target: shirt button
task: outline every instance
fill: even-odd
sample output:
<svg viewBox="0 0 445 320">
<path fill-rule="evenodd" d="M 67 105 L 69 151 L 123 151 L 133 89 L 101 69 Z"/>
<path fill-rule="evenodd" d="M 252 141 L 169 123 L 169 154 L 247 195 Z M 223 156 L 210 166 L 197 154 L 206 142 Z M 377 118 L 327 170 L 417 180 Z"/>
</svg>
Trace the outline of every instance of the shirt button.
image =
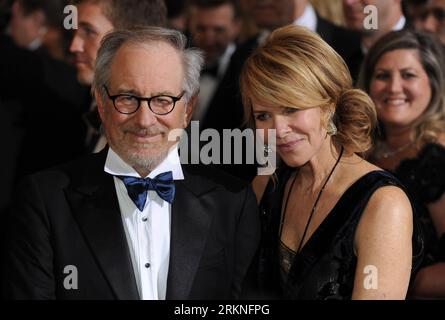
<svg viewBox="0 0 445 320">
<path fill-rule="evenodd" d="M 147 268 L 151 267 L 150 266 L 150 263 L 146 263 L 145 266 Z"/>
<path fill-rule="evenodd" d="M 143 217 L 142 220 L 144 222 L 145 222 L 149 219 L 147 217 Z"/>
</svg>

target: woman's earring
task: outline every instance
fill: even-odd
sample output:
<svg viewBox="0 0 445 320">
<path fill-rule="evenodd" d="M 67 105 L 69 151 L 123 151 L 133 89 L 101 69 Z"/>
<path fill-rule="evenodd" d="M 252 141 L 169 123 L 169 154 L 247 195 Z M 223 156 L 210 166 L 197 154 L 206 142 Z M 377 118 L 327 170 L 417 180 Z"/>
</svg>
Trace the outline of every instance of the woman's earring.
<svg viewBox="0 0 445 320">
<path fill-rule="evenodd" d="M 333 120 L 331 119 L 328 124 L 327 133 L 328 135 L 332 136 L 336 135 L 338 131 L 336 126 Z"/>
</svg>

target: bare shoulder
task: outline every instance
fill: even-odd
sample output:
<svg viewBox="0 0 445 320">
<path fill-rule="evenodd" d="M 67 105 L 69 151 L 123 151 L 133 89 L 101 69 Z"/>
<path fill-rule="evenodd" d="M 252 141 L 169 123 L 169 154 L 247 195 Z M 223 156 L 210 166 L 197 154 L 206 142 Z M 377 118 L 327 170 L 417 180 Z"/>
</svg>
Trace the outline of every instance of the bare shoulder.
<svg viewBox="0 0 445 320">
<path fill-rule="evenodd" d="M 387 211 L 395 211 L 401 209 L 404 211 L 411 212 L 411 204 L 405 192 L 401 188 L 394 186 L 388 185 L 390 186 L 379 187 L 381 188 L 377 189 L 371 197 L 368 203 L 368 207 L 372 207 L 378 209 L 383 208 Z"/>
<path fill-rule="evenodd" d="M 412 222 L 413 216 L 412 207 L 409 198 L 403 190 L 395 186 L 385 186 L 377 189 L 370 198 L 359 224 L 358 229 L 357 236 L 368 234 L 372 229 L 379 233 L 386 229 L 389 233 L 412 232 Z"/>
<path fill-rule="evenodd" d="M 353 295 L 353 299 L 405 299 L 411 273 L 412 257 L 412 240 L 413 226 L 411 205 L 406 195 L 400 188 L 393 186 L 384 186 L 376 190 L 371 197 L 359 222 L 354 239 L 354 248 L 357 258 L 357 264 Z M 378 273 L 378 285 L 376 290 L 369 290 L 362 285 L 367 278 L 366 266 L 374 266 Z"/>
<path fill-rule="evenodd" d="M 410 201 L 407 195 L 401 188 L 391 185 L 387 185 L 378 188 L 371 196 L 363 214 L 365 216 L 372 216 L 373 218 L 384 219 L 388 219 L 388 215 L 403 215 L 407 218 L 410 218 L 412 214 L 412 210 Z M 359 179 L 371 172 L 378 171 L 383 171 L 380 167 L 376 166 L 357 156 L 352 156 L 346 160 L 346 163 L 343 170 L 345 179 L 345 184 L 350 186 Z"/>
</svg>

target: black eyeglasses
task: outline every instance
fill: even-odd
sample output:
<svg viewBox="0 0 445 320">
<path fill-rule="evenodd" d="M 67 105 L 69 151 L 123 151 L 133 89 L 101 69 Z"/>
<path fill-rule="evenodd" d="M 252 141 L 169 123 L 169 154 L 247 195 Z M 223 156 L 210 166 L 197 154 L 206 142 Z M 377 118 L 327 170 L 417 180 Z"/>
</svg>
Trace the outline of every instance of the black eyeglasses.
<svg viewBox="0 0 445 320">
<path fill-rule="evenodd" d="M 158 115 L 165 115 L 169 113 L 174 109 L 176 102 L 180 100 L 183 96 L 185 92 L 184 90 L 179 96 L 160 95 L 149 97 L 140 97 L 128 94 L 109 95 L 110 94 L 106 86 L 104 84 L 104 88 L 109 98 L 113 103 L 114 106 L 117 111 L 123 114 L 130 114 L 134 113 L 138 110 L 140 106 L 142 101 L 147 101 L 149 107 L 152 112 Z"/>
</svg>

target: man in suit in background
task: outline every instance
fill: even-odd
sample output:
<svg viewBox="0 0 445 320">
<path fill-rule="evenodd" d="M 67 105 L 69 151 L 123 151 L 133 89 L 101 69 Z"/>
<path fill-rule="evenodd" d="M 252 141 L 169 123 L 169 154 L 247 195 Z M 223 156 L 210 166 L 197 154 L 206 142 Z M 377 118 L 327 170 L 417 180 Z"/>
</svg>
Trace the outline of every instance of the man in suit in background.
<svg viewBox="0 0 445 320">
<path fill-rule="evenodd" d="M 6 244 L 4 297 L 24 299 L 223 299 L 239 297 L 243 280 L 256 250 L 259 239 L 259 219 L 255 196 L 248 185 L 236 179 L 205 167 L 180 165 L 176 139 L 168 138 L 174 129 L 187 127 L 199 89 L 199 75 L 203 59 L 196 50 L 186 48 L 186 38 L 175 30 L 154 27 L 144 29 L 113 32 L 106 36 L 98 53 L 93 85 L 99 111 L 110 147 L 72 163 L 30 176 L 21 186 L 7 227 L 9 231 Z M 76 278 L 66 274 L 75 269 Z"/>
<path fill-rule="evenodd" d="M 48 42 L 43 40 L 49 29 L 62 29 L 63 8 L 60 0 L 14 0 L 11 6 L 7 27 L 0 35 L 0 84 L 0 146 L 4 151 L 0 161 L 0 175 L 2 179 L 0 186 L 0 212 L 7 209 L 10 199 L 10 195 L 16 183 L 23 175 L 68 161 L 84 153 L 83 144 L 85 129 L 81 116 L 83 112 L 82 108 L 88 98 L 88 89 L 77 82 L 75 68 L 64 61 L 54 57 L 47 46 Z"/>
<path fill-rule="evenodd" d="M 87 86 L 91 86 L 94 73 L 94 65 L 98 49 L 101 41 L 105 34 L 115 29 L 126 28 L 133 28 L 139 26 L 164 26 L 166 22 L 166 8 L 163 0 L 75 0 L 71 2 L 77 7 L 78 17 L 78 28 L 74 33 L 70 48 L 70 52 L 74 55 L 74 60 L 77 70 L 77 77 L 79 82 Z M 88 152 L 96 152 L 101 150 L 105 146 L 106 142 L 105 136 L 100 133 L 100 121 L 97 111 L 96 102 L 93 100 L 88 108 L 91 111 L 84 115 L 88 125 L 86 136 L 84 143 Z"/>
<path fill-rule="evenodd" d="M 196 109 L 193 116 L 193 120 L 199 120 L 201 128 L 206 128 L 205 120 L 207 112 L 213 109 L 213 105 L 218 102 L 214 100 L 215 92 L 219 91 L 219 83 L 225 74 L 232 55 L 236 48 L 236 40 L 241 29 L 242 23 L 240 18 L 241 10 L 240 6 L 237 0 L 192 0 L 189 5 L 189 29 L 193 44 L 204 52 L 205 63 L 204 68 L 201 74 L 200 85 L 200 91 Z"/>
<path fill-rule="evenodd" d="M 30 50 L 36 50 L 40 48 L 44 42 L 44 38 L 49 28 L 58 26 L 59 28 L 63 19 L 63 5 L 62 1 L 56 0 L 14 0 L 11 7 L 11 19 L 9 25 L 8 32 L 19 47 L 26 48 Z"/>
<path fill-rule="evenodd" d="M 349 66 L 351 74 L 357 80 L 361 64 L 370 47 L 382 36 L 391 31 L 400 30 L 406 26 L 406 20 L 403 14 L 402 9 L 401 0 L 343 0 L 343 8 L 345 19 L 346 28 L 359 32 L 361 35 L 360 44 L 360 48 L 351 59 Z M 366 29 L 364 21 L 366 16 L 365 9 L 367 5 L 373 5 L 377 10 L 377 20 L 378 24 L 377 29 Z"/>
</svg>

